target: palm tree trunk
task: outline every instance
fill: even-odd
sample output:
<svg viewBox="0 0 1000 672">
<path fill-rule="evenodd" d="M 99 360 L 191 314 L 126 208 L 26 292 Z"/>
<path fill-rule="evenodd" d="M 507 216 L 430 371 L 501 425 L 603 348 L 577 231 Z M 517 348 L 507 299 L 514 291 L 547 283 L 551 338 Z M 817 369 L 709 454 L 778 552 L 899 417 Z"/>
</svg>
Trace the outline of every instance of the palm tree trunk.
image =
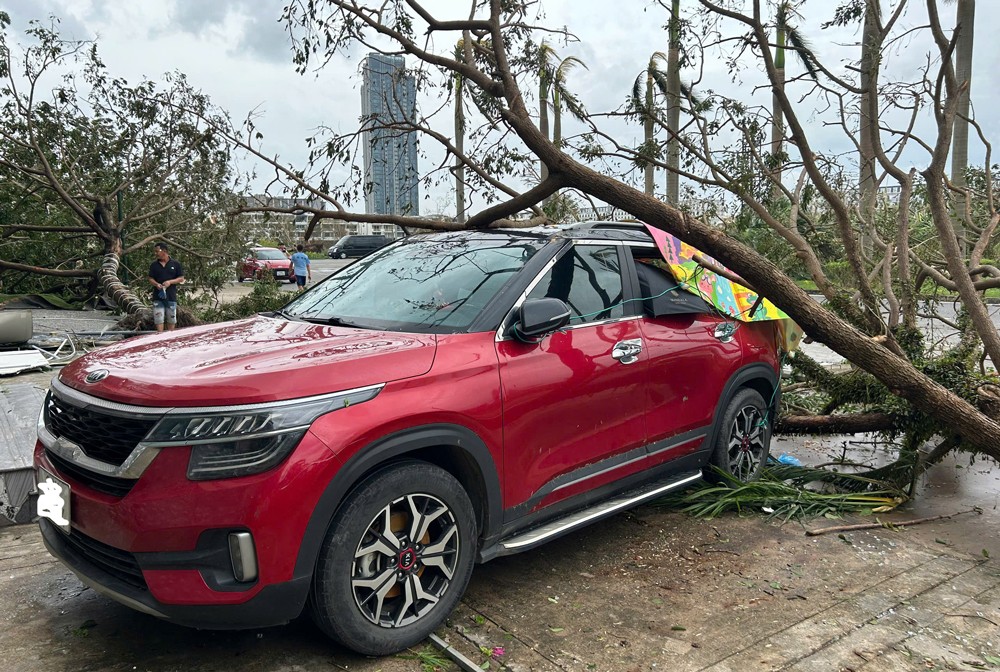
<svg viewBox="0 0 1000 672">
<path fill-rule="evenodd" d="M 782 193 L 780 183 L 782 178 L 784 121 L 783 114 L 780 104 L 780 93 L 783 89 L 785 78 L 785 48 L 786 33 L 783 25 L 777 25 L 775 56 L 774 60 L 776 73 L 772 98 L 771 153 L 771 158 L 774 163 L 772 173 L 775 182 L 772 187 L 772 200 L 776 201 L 781 198 Z"/>
<path fill-rule="evenodd" d="M 680 33 L 680 0 L 672 0 L 671 14 L 669 26 L 669 42 L 668 57 L 667 126 L 668 130 L 667 155 L 666 201 L 672 205 L 677 206 L 679 198 L 679 142 L 677 138 L 680 125 L 680 86 L 679 63 Z"/>
<path fill-rule="evenodd" d="M 463 102 L 463 81 L 460 75 L 455 78 L 455 112 L 454 116 L 455 144 L 456 148 L 460 154 L 464 154 L 464 136 L 465 124 Z M 456 221 L 463 224 L 466 220 L 465 189 L 465 167 L 461 158 L 456 156 L 455 163 L 456 197 Z"/>
<path fill-rule="evenodd" d="M 968 163 L 968 144 L 969 124 L 966 120 L 969 116 L 973 52 L 975 13 L 975 0 L 958 0 L 957 6 L 956 23 L 959 33 L 956 47 L 955 66 L 958 83 L 965 86 L 960 96 L 954 128 L 951 163 L 951 181 L 957 186 L 962 187 L 966 186 L 965 173 Z M 967 254 L 968 246 L 963 218 L 957 214 L 952 217 L 953 225 L 963 255 Z"/>
<path fill-rule="evenodd" d="M 544 71 L 544 64 L 543 69 L 539 74 L 540 83 L 539 86 L 539 130 L 545 139 L 549 140 L 549 123 L 548 110 L 549 84 L 547 80 L 548 75 Z M 540 163 L 540 178 L 543 183 L 548 177 L 549 171 L 543 159 Z"/>
<path fill-rule="evenodd" d="M 646 164 L 644 178 L 644 192 L 648 195 L 653 195 L 654 191 L 654 167 L 652 163 L 652 151 L 654 136 L 653 108 L 654 102 L 653 79 L 652 75 L 647 72 L 646 101 L 646 113 L 644 116 L 644 152 L 648 154 L 650 159 Z"/>
<path fill-rule="evenodd" d="M 880 10 L 879 0 L 867 0 L 862 39 L 862 52 L 860 66 L 860 83 L 862 91 L 860 105 L 859 154 L 859 185 L 861 214 L 868 223 L 873 222 L 876 201 L 875 155 L 873 136 L 873 126 L 878 120 L 872 119 L 870 114 L 872 97 L 877 96 L 877 92 L 869 90 L 871 85 L 871 69 L 876 66 L 878 55 L 873 53 L 877 47 L 878 35 L 878 14 Z M 870 255 L 873 243 L 868 232 L 864 229 L 861 238 L 862 250 L 865 255 Z"/>
</svg>

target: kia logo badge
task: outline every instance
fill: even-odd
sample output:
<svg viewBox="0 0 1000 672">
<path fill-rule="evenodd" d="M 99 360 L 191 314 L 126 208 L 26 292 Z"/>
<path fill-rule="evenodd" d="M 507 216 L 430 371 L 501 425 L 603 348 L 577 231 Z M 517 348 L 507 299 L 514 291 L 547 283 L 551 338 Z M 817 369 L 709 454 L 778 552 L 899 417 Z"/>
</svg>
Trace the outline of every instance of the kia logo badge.
<svg viewBox="0 0 1000 672">
<path fill-rule="evenodd" d="M 86 383 L 91 384 L 97 383 L 107 378 L 110 372 L 105 369 L 99 369 L 89 373 L 86 377 L 85 380 Z"/>
</svg>

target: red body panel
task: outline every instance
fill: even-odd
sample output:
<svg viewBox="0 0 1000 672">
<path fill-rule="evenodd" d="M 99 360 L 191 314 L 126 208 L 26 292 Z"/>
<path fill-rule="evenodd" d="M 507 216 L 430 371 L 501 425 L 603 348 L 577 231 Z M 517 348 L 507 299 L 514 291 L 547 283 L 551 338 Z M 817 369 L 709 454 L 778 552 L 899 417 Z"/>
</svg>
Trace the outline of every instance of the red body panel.
<svg viewBox="0 0 1000 672">
<path fill-rule="evenodd" d="M 59 376 L 63 382 L 82 391 L 124 403 L 165 407 L 256 403 L 317 395 L 425 374 L 433 363 L 435 336 L 331 327 L 259 316 L 246 320 L 186 329 L 169 334 L 145 336 L 103 348 L 67 366 Z M 82 382 L 88 372 L 106 368 L 111 374 L 97 385 Z M 140 362 L 160 362 L 169 359 L 169 371 L 161 365 L 139 366 Z M 296 375 L 307 370 L 309 375 Z"/>
<path fill-rule="evenodd" d="M 612 349 L 617 342 L 640 337 L 638 320 L 627 319 L 613 323 L 580 327 L 553 334 L 537 345 L 504 340 L 497 344 L 500 360 L 500 377 L 504 400 L 504 442 L 508 448 L 504 483 L 505 500 L 510 506 L 521 503 L 554 478 L 575 468 L 641 446 L 645 441 L 643 390 L 645 360 L 626 365 L 612 358 Z"/>
</svg>

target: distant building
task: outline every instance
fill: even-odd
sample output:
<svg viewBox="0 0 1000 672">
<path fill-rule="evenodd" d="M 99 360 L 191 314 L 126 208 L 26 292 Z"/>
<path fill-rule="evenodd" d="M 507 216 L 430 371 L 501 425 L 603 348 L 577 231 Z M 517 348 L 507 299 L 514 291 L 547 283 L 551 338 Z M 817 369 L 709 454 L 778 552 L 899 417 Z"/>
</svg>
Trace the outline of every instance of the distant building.
<svg viewBox="0 0 1000 672">
<path fill-rule="evenodd" d="M 405 61 L 403 57 L 372 53 L 366 57 L 363 68 L 362 105 L 363 124 L 365 129 L 363 146 L 366 189 L 366 212 L 370 214 L 386 214 L 415 216 L 419 214 L 419 199 L 417 153 L 417 134 L 406 127 L 416 119 L 415 92 L 415 78 L 405 72 Z M 375 229 L 382 227 L 373 226 L 373 233 L 386 233 Z"/>
<path fill-rule="evenodd" d="M 635 220 L 634 216 L 614 206 L 608 205 L 592 207 L 579 207 L 579 221 L 624 221 Z"/>
<path fill-rule="evenodd" d="M 245 224 L 246 242 L 272 241 L 290 245 L 302 241 L 312 215 L 304 212 L 294 213 L 252 212 L 243 214 Z M 309 242 L 330 245 L 345 235 L 362 234 L 382 234 L 392 239 L 402 237 L 403 233 L 399 227 L 388 224 L 347 222 L 336 219 L 322 219 L 313 231 Z M 330 204 L 320 199 L 295 199 L 287 197 L 275 197 L 261 194 L 247 198 L 247 205 L 253 205 L 286 209 L 307 208 L 330 209 Z"/>
</svg>

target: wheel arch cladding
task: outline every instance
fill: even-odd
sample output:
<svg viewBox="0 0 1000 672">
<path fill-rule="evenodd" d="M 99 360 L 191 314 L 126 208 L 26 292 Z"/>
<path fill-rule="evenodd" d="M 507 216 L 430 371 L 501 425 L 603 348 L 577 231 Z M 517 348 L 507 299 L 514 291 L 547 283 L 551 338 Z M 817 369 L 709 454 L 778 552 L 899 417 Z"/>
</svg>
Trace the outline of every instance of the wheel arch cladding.
<svg viewBox="0 0 1000 672">
<path fill-rule="evenodd" d="M 341 504 L 354 487 L 372 473 L 392 463 L 408 459 L 420 460 L 437 466 L 452 474 L 464 487 L 472 503 L 480 540 L 490 537 L 494 528 L 500 523 L 502 506 L 498 469 L 489 450 L 480 437 L 467 428 L 458 425 L 436 424 L 410 428 L 385 437 L 361 449 L 344 464 L 327 486 L 311 516 L 300 546 L 295 568 L 295 577 L 312 576 L 321 546 L 331 522 Z"/>
</svg>

